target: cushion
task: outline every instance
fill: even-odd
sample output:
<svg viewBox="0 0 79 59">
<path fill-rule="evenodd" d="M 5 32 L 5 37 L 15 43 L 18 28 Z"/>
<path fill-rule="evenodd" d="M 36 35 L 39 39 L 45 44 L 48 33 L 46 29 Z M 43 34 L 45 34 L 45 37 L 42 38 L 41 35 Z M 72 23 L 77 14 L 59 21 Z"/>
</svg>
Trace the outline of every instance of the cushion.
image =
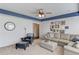
<svg viewBox="0 0 79 59">
<path fill-rule="evenodd" d="M 79 35 L 70 35 L 70 40 L 73 41 L 79 41 Z"/>
<path fill-rule="evenodd" d="M 78 48 L 79 50 L 79 41 L 76 41 L 75 48 Z"/>
<path fill-rule="evenodd" d="M 60 33 L 54 33 L 54 37 L 58 39 L 60 39 Z"/>
<path fill-rule="evenodd" d="M 75 47 L 79 49 L 79 44 L 76 44 Z"/>
<path fill-rule="evenodd" d="M 70 42 L 69 41 L 68 46 L 72 46 L 76 43 L 74 42 Z"/>
<path fill-rule="evenodd" d="M 54 37 L 54 33 L 52 32 L 49 33 L 49 34 L 52 39 Z"/>
<path fill-rule="evenodd" d="M 68 40 L 70 40 L 70 35 L 68 34 L 61 34 L 61 39 Z"/>
<path fill-rule="evenodd" d="M 74 40 L 72 39 L 75 38 L 75 35 L 70 35 L 70 41 Z"/>
<path fill-rule="evenodd" d="M 49 31 L 47 34 L 46 33 L 44 37 L 46 38 L 46 39 L 50 37 Z"/>
<path fill-rule="evenodd" d="M 76 41 L 77 44 L 79 44 L 79 41 Z"/>
<path fill-rule="evenodd" d="M 76 38 L 76 37 L 71 40 L 74 42 L 79 41 L 79 38 Z"/>
<path fill-rule="evenodd" d="M 54 36 L 53 32 L 49 32 L 43 37 L 45 37 L 45 41 L 47 41 L 52 40 L 52 39 Z"/>
<path fill-rule="evenodd" d="M 79 39 L 79 35 L 76 35 L 76 38 Z"/>
</svg>

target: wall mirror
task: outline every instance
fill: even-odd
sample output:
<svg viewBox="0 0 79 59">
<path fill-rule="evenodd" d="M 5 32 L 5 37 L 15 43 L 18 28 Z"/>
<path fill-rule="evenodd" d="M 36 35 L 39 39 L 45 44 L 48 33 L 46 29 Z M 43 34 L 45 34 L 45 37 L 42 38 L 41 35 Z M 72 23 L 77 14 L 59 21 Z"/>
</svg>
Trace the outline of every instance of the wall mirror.
<svg viewBox="0 0 79 59">
<path fill-rule="evenodd" d="M 4 24 L 4 28 L 9 31 L 13 31 L 15 28 L 16 27 L 14 23 L 12 22 L 7 22 Z"/>
</svg>

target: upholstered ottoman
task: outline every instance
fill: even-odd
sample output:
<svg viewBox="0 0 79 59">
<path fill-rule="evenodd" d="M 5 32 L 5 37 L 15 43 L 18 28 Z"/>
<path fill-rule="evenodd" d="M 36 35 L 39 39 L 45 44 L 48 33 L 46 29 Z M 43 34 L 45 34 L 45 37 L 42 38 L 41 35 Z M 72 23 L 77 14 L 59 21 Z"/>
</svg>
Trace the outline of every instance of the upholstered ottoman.
<svg viewBox="0 0 79 59">
<path fill-rule="evenodd" d="M 16 44 L 16 49 L 19 48 L 26 50 L 26 47 L 29 47 L 29 42 L 20 42 Z"/>
</svg>

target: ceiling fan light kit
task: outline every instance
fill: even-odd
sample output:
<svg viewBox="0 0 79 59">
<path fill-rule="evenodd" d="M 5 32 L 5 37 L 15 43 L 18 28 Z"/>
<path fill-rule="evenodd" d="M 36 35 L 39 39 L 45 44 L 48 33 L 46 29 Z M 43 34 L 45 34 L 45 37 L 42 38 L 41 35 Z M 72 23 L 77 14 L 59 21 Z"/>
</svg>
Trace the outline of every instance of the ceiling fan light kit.
<svg viewBox="0 0 79 59">
<path fill-rule="evenodd" d="M 38 15 L 41 19 L 42 18 L 46 16 L 45 15 L 42 8 L 41 10 L 40 8 Z"/>
<path fill-rule="evenodd" d="M 36 14 L 37 17 L 42 18 L 46 17 L 48 14 L 52 14 L 52 13 L 48 11 L 47 13 L 44 9 L 37 9 L 36 12 L 35 12 L 31 14 Z"/>
<path fill-rule="evenodd" d="M 38 17 L 42 18 L 46 16 L 43 14 L 38 14 Z"/>
</svg>

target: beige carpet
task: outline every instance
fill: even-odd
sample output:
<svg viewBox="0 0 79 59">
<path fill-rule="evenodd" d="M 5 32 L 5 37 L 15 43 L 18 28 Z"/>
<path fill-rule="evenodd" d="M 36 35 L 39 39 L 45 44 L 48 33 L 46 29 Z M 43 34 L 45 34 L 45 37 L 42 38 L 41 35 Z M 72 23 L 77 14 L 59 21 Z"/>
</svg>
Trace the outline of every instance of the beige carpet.
<svg viewBox="0 0 79 59">
<path fill-rule="evenodd" d="M 17 49 L 16 51 L 15 46 L 15 45 L 10 46 L 2 48 L 0 48 L 0 55 L 57 55 L 55 54 L 59 55 L 57 54 L 63 54 L 63 50 L 62 47 L 57 47 L 56 51 L 52 52 L 49 51 L 41 47 L 37 44 L 37 40 L 35 40 L 33 44 L 26 48 L 26 50 L 22 49 Z"/>
</svg>

